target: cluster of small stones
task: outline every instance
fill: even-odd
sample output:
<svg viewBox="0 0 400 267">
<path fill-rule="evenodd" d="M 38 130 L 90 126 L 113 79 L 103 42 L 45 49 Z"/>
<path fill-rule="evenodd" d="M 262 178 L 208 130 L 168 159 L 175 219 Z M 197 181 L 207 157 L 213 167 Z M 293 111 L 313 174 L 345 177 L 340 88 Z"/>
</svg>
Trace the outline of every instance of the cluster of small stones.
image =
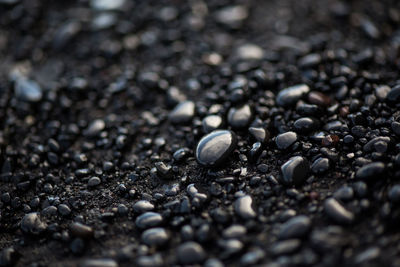
<svg viewBox="0 0 400 267">
<path fill-rule="evenodd" d="M 329 34 L 304 35 L 301 29 L 290 31 L 290 24 L 300 22 L 313 28 L 320 18 L 317 14 L 305 15 L 305 8 L 317 1 L 299 1 L 277 12 L 267 4 L 251 1 L 247 4 L 221 5 L 215 2 L 191 1 L 178 6 L 158 4 L 154 7 L 151 1 L 103 0 L 82 1 L 72 4 L 38 1 L 0 0 L 0 33 L 0 95 L 0 266 L 57 266 L 169 266 L 173 265 L 242 266 L 269 264 L 276 266 L 399 265 L 400 175 L 400 84 L 398 80 L 400 35 L 395 31 L 400 24 L 400 11 L 384 1 L 365 1 L 366 8 L 381 10 L 375 22 L 360 10 L 356 12 L 345 2 L 330 1 L 331 5 L 316 4 L 316 10 L 324 10 L 328 24 L 338 20 L 339 25 L 326 30 Z M 257 42 L 249 28 L 263 35 L 270 43 Z M 347 24 L 354 35 L 348 40 L 345 33 Z M 289 35 L 310 36 L 303 40 Z M 268 17 L 276 21 L 258 22 Z M 376 45 L 384 37 L 384 46 Z M 248 36 L 246 43 L 239 36 Z"/>
</svg>

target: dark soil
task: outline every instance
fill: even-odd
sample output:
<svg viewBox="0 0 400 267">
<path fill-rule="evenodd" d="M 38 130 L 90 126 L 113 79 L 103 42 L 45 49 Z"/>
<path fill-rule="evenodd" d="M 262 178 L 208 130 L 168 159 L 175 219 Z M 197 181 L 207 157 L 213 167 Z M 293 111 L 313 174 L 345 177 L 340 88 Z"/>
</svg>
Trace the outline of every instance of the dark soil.
<svg viewBox="0 0 400 267">
<path fill-rule="evenodd" d="M 0 266 L 161 266 L 184 265 L 227 266 L 400 266 L 400 144 L 400 27 L 400 2 L 394 0 L 344 1 L 329 0 L 155 1 L 105 0 L 56 1 L 46 0 L 0 0 Z M 217 128 L 232 131 L 216 141 L 215 132 L 211 134 L 207 153 L 196 146 L 206 134 Z M 232 135 L 231 143 L 226 137 Z"/>
</svg>

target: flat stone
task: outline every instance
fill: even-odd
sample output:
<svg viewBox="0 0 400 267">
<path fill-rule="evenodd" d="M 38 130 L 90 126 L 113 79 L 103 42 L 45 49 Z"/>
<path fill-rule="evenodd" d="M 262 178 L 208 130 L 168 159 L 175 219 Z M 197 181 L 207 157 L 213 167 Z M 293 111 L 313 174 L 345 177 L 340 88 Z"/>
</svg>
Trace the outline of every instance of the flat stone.
<svg viewBox="0 0 400 267">
<path fill-rule="evenodd" d="M 235 148 L 237 140 L 236 136 L 233 132 L 226 130 L 218 130 L 210 133 L 203 137 L 199 142 L 196 149 L 196 158 L 199 163 L 204 166 L 209 167 L 213 167 L 217 166 L 222 163 L 228 158 Z"/>
</svg>

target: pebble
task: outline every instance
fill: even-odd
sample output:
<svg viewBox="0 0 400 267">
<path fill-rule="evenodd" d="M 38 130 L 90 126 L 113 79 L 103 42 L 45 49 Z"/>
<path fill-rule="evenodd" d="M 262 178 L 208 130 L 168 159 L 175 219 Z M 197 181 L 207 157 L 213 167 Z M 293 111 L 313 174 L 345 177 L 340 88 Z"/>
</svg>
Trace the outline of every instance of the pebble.
<svg viewBox="0 0 400 267">
<path fill-rule="evenodd" d="M 281 166 L 282 176 L 282 182 L 287 185 L 299 185 L 301 184 L 307 179 L 310 168 L 308 161 L 304 158 L 300 156 L 296 156 L 291 158 L 285 163 Z"/>
<path fill-rule="evenodd" d="M 299 249 L 301 245 L 301 241 L 298 239 L 290 239 L 282 241 L 281 241 L 274 243 L 270 249 L 270 251 L 273 255 L 277 256 L 282 255 L 291 254 L 298 250 Z"/>
<path fill-rule="evenodd" d="M 177 254 L 179 262 L 184 265 L 188 265 L 202 263 L 206 258 L 206 254 L 201 245 L 193 241 L 189 241 L 180 245 L 177 249 Z"/>
<path fill-rule="evenodd" d="M 400 85 L 396 85 L 387 93 L 386 98 L 389 102 L 393 102 L 398 103 L 400 99 Z"/>
<path fill-rule="evenodd" d="M 298 118 L 294 123 L 294 128 L 296 132 L 304 134 L 308 133 L 311 131 L 316 130 L 318 123 L 313 119 L 309 117 Z"/>
<path fill-rule="evenodd" d="M 195 113 L 195 103 L 191 101 L 184 101 L 176 106 L 170 113 L 169 116 L 170 121 L 175 124 L 185 124 L 191 122 L 192 119 Z"/>
<path fill-rule="evenodd" d="M 134 211 L 140 213 L 142 213 L 154 210 L 154 205 L 148 201 L 146 200 L 139 200 L 141 201 L 137 201 L 133 206 Z"/>
<path fill-rule="evenodd" d="M 94 234 L 94 232 L 92 228 L 79 222 L 73 222 L 70 226 L 70 232 L 73 236 L 85 239 L 87 239 L 91 238 Z"/>
<path fill-rule="evenodd" d="M 101 259 L 88 259 L 79 264 L 79 267 L 117 267 L 119 266 L 117 262 L 116 261 L 112 259 L 103 258 Z"/>
<path fill-rule="evenodd" d="M 211 132 L 221 127 L 223 122 L 222 118 L 218 115 L 208 115 L 210 116 L 206 116 L 202 121 L 203 130 L 206 134 L 207 133 Z"/>
<path fill-rule="evenodd" d="M 36 212 L 26 214 L 22 219 L 21 222 L 21 228 L 23 232 L 30 234 L 37 235 L 42 233 L 46 230 L 47 226 L 47 224 L 41 220 L 38 213 Z"/>
<path fill-rule="evenodd" d="M 90 3 L 92 8 L 97 10 L 104 11 L 114 10 L 121 9 L 124 5 L 126 0 L 91 0 L 91 2 Z"/>
<path fill-rule="evenodd" d="M 253 200 L 252 200 L 251 196 L 245 195 L 247 196 L 243 196 L 237 199 L 234 204 L 234 209 L 235 211 L 241 218 L 246 219 L 251 219 L 256 217 L 256 212 L 253 210 L 252 205 Z"/>
<path fill-rule="evenodd" d="M 236 52 L 237 56 L 241 59 L 248 60 L 259 60 L 263 58 L 264 54 L 264 52 L 262 48 L 257 45 L 248 43 L 248 44 L 241 45 L 237 50 Z"/>
<path fill-rule="evenodd" d="M 374 138 L 367 143 L 363 146 L 363 150 L 366 152 L 370 152 L 377 149 L 376 144 L 380 142 L 386 143 L 387 144 L 391 142 L 390 137 L 385 136 L 382 136 Z M 387 151 L 382 151 L 385 152 Z"/>
<path fill-rule="evenodd" d="M 92 121 L 85 131 L 84 133 L 88 136 L 95 136 L 99 134 L 99 133 L 105 129 L 106 124 L 105 124 L 104 120 L 100 119 L 95 119 L 97 120 Z"/>
<path fill-rule="evenodd" d="M 246 7 L 244 6 L 238 5 L 234 5 L 232 6 L 227 6 L 219 10 L 216 14 L 216 19 L 218 22 L 229 26 L 235 28 L 239 27 L 242 22 L 248 17 L 248 11 Z"/>
<path fill-rule="evenodd" d="M 389 193 L 388 191 L 388 196 L 390 200 L 391 201 L 395 203 L 399 203 L 400 201 L 400 184 L 397 184 L 390 188 Z"/>
<path fill-rule="evenodd" d="M 383 178 L 385 178 L 380 176 L 385 172 L 385 164 L 382 162 L 374 162 L 363 166 L 359 169 L 357 170 L 356 174 L 356 178 L 364 180 L 368 180 L 373 179 L 378 180 Z"/>
<path fill-rule="evenodd" d="M 294 104 L 301 98 L 310 91 L 310 89 L 308 85 L 304 84 L 301 84 L 286 88 L 280 91 L 277 96 L 276 99 L 277 104 L 281 106 L 289 106 Z"/>
<path fill-rule="evenodd" d="M 311 221 L 307 216 L 303 215 L 299 215 L 290 219 L 282 225 L 279 233 L 278 236 L 279 239 L 284 239 L 301 238 L 305 236 L 310 231 L 311 227 Z"/>
<path fill-rule="evenodd" d="M 250 127 L 249 130 L 250 134 L 259 142 L 263 143 L 267 143 L 269 141 L 270 135 L 269 131 L 263 128 L 259 127 Z"/>
<path fill-rule="evenodd" d="M 38 102 L 42 99 L 43 95 L 41 87 L 34 81 L 21 77 L 20 77 L 16 80 L 15 85 L 15 93 L 17 97 L 21 100 L 31 102 Z"/>
<path fill-rule="evenodd" d="M 246 104 L 238 108 L 234 107 L 230 108 L 230 109 L 228 113 L 228 122 L 231 127 L 236 128 L 243 128 L 247 126 L 250 122 L 252 117 L 252 112 L 250 106 Z"/>
<path fill-rule="evenodd" d="M 355 218 L 354 214 L 343 207 L 337 200 L 333 198 L 330 198 L 324 201 L 324 209 L 326 213 L 331 219 L 340 224 L 352 224 Z"/>
<path fill-rule="evenodd" d="M 240 238 L 246 235 L 247 231 L 247 230 L 244 226 L 240 225 L 232 225 L 224 230 L 222 233 L 222 235 L 225 239 Z"/>
<path fill-rule="evenodd" d="M 298 138 L 296 133 L 291 131 L 290 131 L 278 135 L 275 139 L 275 142 L 278 148 L 279 149 L 283 150 L 288 148 L 296 142 Z"/>
<path fill-rule="evenodd" d="M 0 266 L 15 266 L 18 259 L 21 255 L 12 247 L 5 247 L 7 248 L 3 248 L 0 253 Z"/>
<path fill-rule="evenodd" d="M 135 222 L 137 227 L 144 229 L 157 226 L 161 224 L 163 222 L 163 218 L 162 217 L 159 213 L 153 212 L 147 212 L 137 217 L 137 218 Z"/>
<path fill-rule="evenodd" d="M 312 172 L 316 173 L 317 174 L 323 173 L 327 171 L 328 170 L 330 166 L 329 159 L 327 158 L 318 158 L 312 163 L 311 168 Z"/>
<path fill-rule="evenodd" d="M 159 246 L 163 245 L 168 241 L 169 237 L 169 236 L 166 230 L 165 229 L 160 227 L 161 228 L 154 228 L 148 229 L 143 232 L 141 237 L 143 242 L 148 245 L 151 246 Z"/>
<path fill-rule="evenodd" d="M 100 184 L 101 182 L 100 178 L 98 177 L 91 177 L 88 181 L 88 186 L 90 187 L 94 187 Z"/>
<path fill-rule="evenodd" d="M 210 133 L 203 137 L 199 142 L 196 149 L 196 158 L 199 163 L 204 166 L 209 167 L 214 167 L 219 165 L 225 161 L 231 154 L 235 148 L 237 140 L 236 136 L 233 132 L 226 130 L 218 130 Z"/>
</svg>

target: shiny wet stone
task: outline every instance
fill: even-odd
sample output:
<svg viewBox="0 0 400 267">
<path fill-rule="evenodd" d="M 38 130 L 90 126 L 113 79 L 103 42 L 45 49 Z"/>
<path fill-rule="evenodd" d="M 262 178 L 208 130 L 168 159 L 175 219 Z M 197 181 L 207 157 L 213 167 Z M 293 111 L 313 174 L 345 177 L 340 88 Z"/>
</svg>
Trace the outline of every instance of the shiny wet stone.
<svg viewBox="0 0 400 267">
<path fill-rule="evenodd" d="M 197 146 L 195 155 L 198 162 L 202 165 L 208 167 L 213 167 L 217 166 L 222 163 L 228 158 L 235 148 L 237 140 L 236 136 L 233 132 L 226 130 L 218 130 L 210 133 L 202 138 L 199 142 Z"/>
<path fill-rule="evenodd" d="M 228 115 L 228 123 L 234 128 L 243 128 L 247 126 L 249 124 L 252 117 L 252 113 L 251 109 L 249 105 L 244 105 L 238 108 L 234 107 L 233 107 L 229 110 Z"/>
<path fill-rule="evenodd" d="M 277 96 L 276 99 L 277 104 L 281 106 L 287 106 L 295 104 L 297 101 L 310 91 L 310 89 L 308 85 L 304 84 L 301 84 L 286 88 L 280 91 Z"/>
<path fill-rule="evenodd" d="M 297 134 L 294 132 L 290 131 L 285 133 L 280 134 L 275 138 L 275 142 L 278 148 L 279 149 L 283 150 L 288 148 L 297 141 Z"/>
<path fill-rule="evenodd" d="M 169 116 L 170 121 L 175 124 L 184 124 L 189 123 L 192 119 L 195 113 L 195 103 L 191 101 L 184 101 L 176 106 L 170 113 Z"/>
<path fill-rule="evenodd" d="M 285 163 L 281 166 L 282 176 L 282 182 L 287 185 L 299 185 L 301 184 L 307 179 L 310 168 L 309 163 L 306 159 L 300 156 L 296 156 L 291 158 Z"/>
</svg>

